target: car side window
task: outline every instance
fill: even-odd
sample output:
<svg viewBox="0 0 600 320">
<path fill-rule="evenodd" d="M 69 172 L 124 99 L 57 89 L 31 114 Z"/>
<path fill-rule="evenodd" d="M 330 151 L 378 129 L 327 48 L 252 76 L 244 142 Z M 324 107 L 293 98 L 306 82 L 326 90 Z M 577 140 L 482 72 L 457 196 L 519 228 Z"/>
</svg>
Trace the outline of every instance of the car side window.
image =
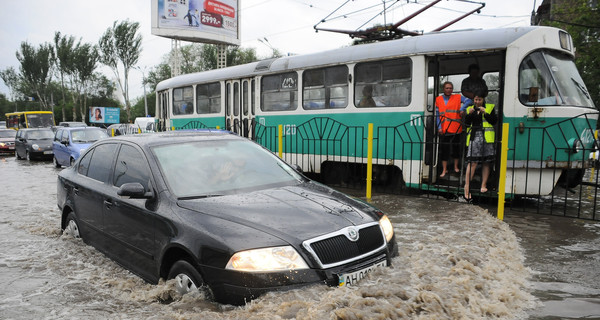
<svg viewBox="0 0 600 320">
<path fill-rule="evenodd" d="M 117 144 L 112 143 L 110 144 L 102 144 L 97 146 L 94 150 L 92 157 L 91 157 L 87 175 L 90 178 L 103 182 L 107 181 L 109 176 L 114 154 L 116 154 Z"/>
<path fill-rule="evenodd" d="M 145 190 L 149 190 L 148 186 L 150 178 L 149 170 L 143 154 L 132 146 L 126 145 L 122 145 L 116 161 L 113 183 L 116 187 L 120 187 L 125 183 L 139 182 L 144 186 Z"/>
<path fill-rule="evenodd" d="M 90 150 L 90 152 L 89 152 L 83 156 L 79 162 L 79 165 L 77 170 L 79 174 L 85 175 L 87 176 L 89 166 L 94 150 Z"/>
<path fill-rule="evenodd" d="M 62 134 L 62 130 L 57 130 L 55 135 L 54 140 L 55 141 L 59 142 L 61 139 Z"/>
<path fill-rule="evenodd" d="M 65 130 L 62 130 L 63 134 L 62 133 L 61 140 L 59 141 L 64 142 L 68 142 L 69 140 L 69 132 Z"/>
</svg>

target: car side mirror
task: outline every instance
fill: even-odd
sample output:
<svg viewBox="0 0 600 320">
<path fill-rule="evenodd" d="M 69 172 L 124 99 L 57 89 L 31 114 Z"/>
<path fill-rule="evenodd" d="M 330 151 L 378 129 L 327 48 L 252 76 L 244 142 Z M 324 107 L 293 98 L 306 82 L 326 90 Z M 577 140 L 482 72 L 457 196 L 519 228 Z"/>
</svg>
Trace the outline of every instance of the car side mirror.
<svg viewBox="0 0 600 320">
<path fill-rule="evenodd" d="M 141 183 L 137 182 L 131 183 L 125 183 L 118 189 L 117 194 L 121 197 L 127 199 L 127 198 L 140 199 L 147 199 L 152 198 L 153 195 L 152 192 L 146 192 L 145 188 L 143 187 Z"/>
</svg>

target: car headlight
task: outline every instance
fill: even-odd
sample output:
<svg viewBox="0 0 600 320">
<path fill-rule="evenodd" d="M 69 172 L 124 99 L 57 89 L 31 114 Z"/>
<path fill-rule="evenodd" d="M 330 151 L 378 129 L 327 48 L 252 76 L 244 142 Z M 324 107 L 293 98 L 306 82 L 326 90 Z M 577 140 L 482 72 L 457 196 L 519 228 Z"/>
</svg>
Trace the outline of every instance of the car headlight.
<svg viewBox="0 0 600 320">
<path fill-rule="evenodd" d="M 5 143 L 0 143 L 0 147 L 4 147 L 5 145 Z"/>
<path fill-rule="evenodd" d="M 39 150 L 40 149 L 39 146 L 40 145 L 34 144 L 32 146 L 33 151 L 34 150 Z"/>
<path fill-rule="evenodd" d="M 281 271 L 299 269 L 308 269 L 308 266 L 295 249 L 290 246 L 283 246 L 279 247 L 274 247 L 248 250 L 235 253 L 230 259 L 225 269 L 248 272 L 262 272 Z"/>
<path fill-rule="evenodd" d="M 384 215 L 379 221 L 379 223 L 383 230 L 386 238 L 387 242 L 390 242 L 394 234 L 393 227 L 387 215 Z"/>
</svg>

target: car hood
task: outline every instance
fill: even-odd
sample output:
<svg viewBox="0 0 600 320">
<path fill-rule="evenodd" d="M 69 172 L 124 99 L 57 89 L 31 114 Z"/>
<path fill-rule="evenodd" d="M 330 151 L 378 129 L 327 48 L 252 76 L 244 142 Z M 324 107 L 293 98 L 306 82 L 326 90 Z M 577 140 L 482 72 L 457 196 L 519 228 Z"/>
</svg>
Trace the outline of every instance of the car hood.
<svg viewBox="0 0 600 320">
<path fill-rule="evenodd" d="M 375 209 L 361 202 L 352 199 L 332 189 L 321 186 L 316 186 L 312 183 L 303 183 L 302 185 L 268 189 L 243 194 L 222 196 L 191 200 L 181 200 L 177 202 L 180 207 L 217 217 L 265 232 L 291 243 L 297 243 L 350 226 L 376 221 Z"/>
<path fill-rule="evenodd" d="M 52 146 L 52 142 L 53 140 L 46 139 L 42 139 L 38 140 L 28 139 L 27 142 L 28 146 L 29 145 L 37 144 L 38 146 L 47 148 Z"/>
</svg>

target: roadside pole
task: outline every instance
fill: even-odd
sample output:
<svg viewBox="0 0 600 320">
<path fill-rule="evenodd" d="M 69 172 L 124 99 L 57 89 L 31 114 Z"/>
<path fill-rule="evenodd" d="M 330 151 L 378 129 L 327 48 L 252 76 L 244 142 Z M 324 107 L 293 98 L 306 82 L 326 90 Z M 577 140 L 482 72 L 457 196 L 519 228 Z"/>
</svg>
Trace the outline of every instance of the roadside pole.
<svg viewBox="0 0 600 320">
<path fill-rule="evenodd" d="M 504 216 L 505 198 L 506 174 L 507 168 L 508 144 L 509 123 L 504 123 L 503 126 L 502 133 L 500 165 L 499 181 L 498 192 L 498 201 L 497 218 L 502 221 Z"/>
<path fill-rule="evenodd" d="M 369 123 L 368 126 L 368 151 L 367 168 L 366 191 L 366 197 L 367 201 L 371 202 L 372 174 L 372 166 L 373 144 L 373 123 Z"/>
</svg>

